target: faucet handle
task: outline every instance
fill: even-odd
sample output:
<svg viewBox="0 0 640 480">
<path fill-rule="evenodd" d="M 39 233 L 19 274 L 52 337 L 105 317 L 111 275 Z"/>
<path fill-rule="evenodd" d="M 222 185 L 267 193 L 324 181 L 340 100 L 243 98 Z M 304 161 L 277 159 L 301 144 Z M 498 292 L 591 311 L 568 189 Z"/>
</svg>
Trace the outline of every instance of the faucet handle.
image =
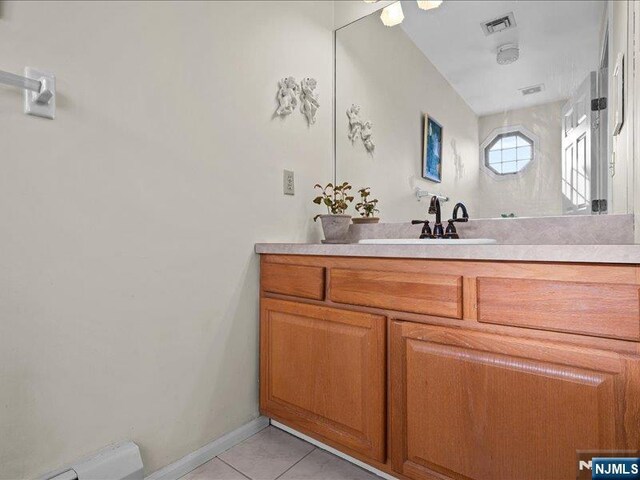
<svg viewBox="0 0 640 480">
<path fill-rule="evenodd" d="M 411 221 L 412 225 L 424 224 L 421 234 L 419 238 L 422 239 L 428 238 L 432 238 L 432 232 L 428 220 L 413 220 Z"/>
<path fill-rule="evenodd" d="M 468 220 L 458 219 L 448 219 L 448 224 L 445 231 L 445 238 L 450 239 L 459 239 L 459 234 L 458 234 L 454 224 L 456 222 L 466 221 Z"/>
</svg>

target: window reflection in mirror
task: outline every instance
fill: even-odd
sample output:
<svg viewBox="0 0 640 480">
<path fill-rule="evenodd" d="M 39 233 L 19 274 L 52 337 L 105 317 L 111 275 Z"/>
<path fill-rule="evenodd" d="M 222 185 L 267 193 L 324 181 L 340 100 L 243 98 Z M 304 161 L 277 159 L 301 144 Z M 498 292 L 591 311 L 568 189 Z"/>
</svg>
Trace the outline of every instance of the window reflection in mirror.
<svg viewBox="0 0 640 480">
<path fill-rule="evenodd" d="M 415 199 L 416 187 L 466 203 L 473 218 L 493 218 L 512 211 L 519 217 L 577 214 L 627 213 L 627 161 L 631 163 L 632 125 L 628 122 L 630 105 L 627 99 L 631 82 L 620 82 L 620 76 L 629 73 L 624 61 L 628 44 L 628 3 L 624 1 L 444 1 L 438 7 L 423 11 L 415 1 L 401 1 L 404 20 L 391 28 L 381 23 L 380 10 L 336 31 L 336 178 L 357 185 L 370 186 L 380 200 L 381 217 L 388 222 L 424 217 L 426 207 Z M 421 176 L 425 147 L 423 135 L 425 116 L 437 118 L 442 127 L 441 183 L 431 182 Z M 372 122 L 376 148 L 372 154 L 360 142 L 349 140 L 347 110 L 353 104 L 359 105 L 362 120 Z M 445 212 L 453 205 L 444 205 Z"/>
</svg>

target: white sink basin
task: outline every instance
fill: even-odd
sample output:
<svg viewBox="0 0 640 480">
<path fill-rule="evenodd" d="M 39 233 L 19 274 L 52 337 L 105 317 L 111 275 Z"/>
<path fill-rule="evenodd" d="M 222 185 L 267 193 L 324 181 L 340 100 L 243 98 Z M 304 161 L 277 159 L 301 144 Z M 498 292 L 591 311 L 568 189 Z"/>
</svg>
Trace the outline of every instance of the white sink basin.
<svg viewBox="0 0 640 480">
<path fill-rule="evenodd" d="M 398 245 L 484 245 L 495 244 L 498 242 L 494 239 L 480 238 L 474 239 L 365 239 L 359 240 L 358 244 L 375 244 Z"/>
</svg>

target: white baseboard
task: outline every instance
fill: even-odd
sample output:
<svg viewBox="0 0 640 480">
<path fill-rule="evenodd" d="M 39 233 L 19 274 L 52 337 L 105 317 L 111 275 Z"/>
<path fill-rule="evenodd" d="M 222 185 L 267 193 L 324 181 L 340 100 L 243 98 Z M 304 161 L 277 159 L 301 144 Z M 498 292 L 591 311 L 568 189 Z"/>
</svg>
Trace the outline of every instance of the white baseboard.
<svg viewBox="0 0 640 480">
<path fill-rule="evenodd" d="M 335 455 L 376 475 L 387 480 L 398 480 L 397 478 L 390 475 L 340 451 L 291 428 L 281 423 L 271 419 L 271 425 L 287 432 Z"/>
<path fill-rule="evenodd" d="M 269 425 L 269 418 L 261 416 L 233 431 L 228 433 L 180 459 L 173 463 L 155 472 L 145 478 L 145 480 L 177 480 L 183 476 L 237 444 L 241 442 L 263 429 Z"/>
</svg>

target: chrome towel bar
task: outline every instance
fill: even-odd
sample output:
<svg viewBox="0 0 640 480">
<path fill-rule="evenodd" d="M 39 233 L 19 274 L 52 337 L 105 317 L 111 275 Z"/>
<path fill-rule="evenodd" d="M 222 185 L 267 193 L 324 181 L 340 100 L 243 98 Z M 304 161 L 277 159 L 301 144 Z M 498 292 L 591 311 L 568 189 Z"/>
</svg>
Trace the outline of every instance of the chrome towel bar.
<svg viewBox="0 0 640 480">
<path fill-rule="evenodd" d="M 450 200 L 448 196 L 444 196 L 439 194 L 433 193 L 423 190 L 418 187 L 416 187 L 415 192 L 417 200 L 419 201 L 424 197 L 431 197 L 435 196 L 436 197 L 442 202 L 446 202 Z"/>
<path fill-rule="evenodd" d="M 0 84 L 17 87 L 25 90 L 25 113 L 43 117 L 53 119 L 55 115 L 55 76 L 52 74 L 38 71 L 28 67 L 25 70 L 25 76 L 19 75 L 4 71 L 0 71 Z"/>
</svg>

